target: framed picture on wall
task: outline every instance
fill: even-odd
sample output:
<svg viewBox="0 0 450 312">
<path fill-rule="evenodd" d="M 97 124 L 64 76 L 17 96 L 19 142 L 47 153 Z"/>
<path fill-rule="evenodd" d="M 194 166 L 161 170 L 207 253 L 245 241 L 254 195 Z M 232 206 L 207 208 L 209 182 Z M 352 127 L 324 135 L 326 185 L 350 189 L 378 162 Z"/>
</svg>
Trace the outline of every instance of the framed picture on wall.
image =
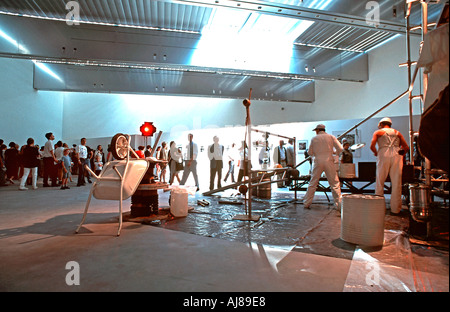
<svg viewBox="0 0 450 312">
<path fill-rule="evenodd" d="M 299 153 L 305 151 L 307 148 L 308 141 L 306 140 L 299 140 L 298 143 L 298 151 Z"/>
</svg>

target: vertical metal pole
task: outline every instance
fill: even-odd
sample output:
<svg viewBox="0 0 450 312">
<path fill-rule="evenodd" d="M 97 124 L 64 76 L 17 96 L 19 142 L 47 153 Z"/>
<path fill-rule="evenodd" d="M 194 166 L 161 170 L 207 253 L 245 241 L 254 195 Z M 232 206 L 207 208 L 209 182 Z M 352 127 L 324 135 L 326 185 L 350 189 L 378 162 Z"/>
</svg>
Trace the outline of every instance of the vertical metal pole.
<svg viewBox="0 0 450 312">
<path fill-rule="evenodd" d="M 422 8 L 422 44 L 428 31 L 428 4 L 424 1 L 421 2 Z M 424 73 L 423 76 L 423 87 L 424 91 L 427 90 L 428 80 L 428 75 Z"/>
<path fill-rule="evenodd" d="M 150 156 L 150 157 L 154 157 L 153 156 L 155 152 L 160 139 L 162 135 L 163 131 L 160 131 L 157 136 L 156 138 L 153 146 L 152 149 Z M 155 157 L 157 156 L 155 153 Z"/>
<path fill-rule="evenodd" d="M 413 146 L 414 138 L 413 115 L 412 100 L 413 102 L 412 90 L 409 90 L 408 97 L 409 95 L 409 136 L 410 158 L 410 162 L 414 167 L 414 160 L 413 153 L 414 149 Z M 411 84 L 411 59 L 410 36 L 410 14 L 408 13 L 406 17 L 406 32 L 407 56 L 408 78 L 408 88 Z M 406 5 L 410 5 L 410 3 Z"/>
<path fill-rule="evenodd" d="M 144 149 L 148 148 L 147 147 L 147 145 L 148 139 L 147 141 L 148 137 L 146 136 L 144 136 Z"/>
<path fill-rule="evenodd" d="M 294 139 L 294 158 L 293 163 L 295 167 L 296 164 L 296 160 L 297 150 L 297 146 L 296 148 L 297 142 L 296 137 L 292 138 Z"/>
<path fill-rule="evenodd" d="M 421 1 L 422 9 L 422 45 L 423 43 L 426 35 L 428 31 L 428 5 L 425 1 Z M 428 158 L 425 158 L 425 181 L 427 186 L 431 186 L 431 174 L 430 172 L 431 168 L 431 164 Z M 428 82 L 428 74 L 424 73 L 423 73 L 422 77 L 423 83 L 423 93 L 425 96 L 427 92 Z"/>
<path fill-rule="evenodd" d="M 428 31 L 428 3 L 424 1 L 421 1 L 422 9 L 422 48 L 424 41 L 425 37 Z M 431 163 L 429 159 L 425 157 L 425 182 L 426 186 L 430 188 L 430 192 L 428 192 L 428 198 L 426 198 L 427 204 L 431 206 L 431 187 L 432 189 L 431 180 Z M 422 79 L 423 81 L 423 95 L 425 96 L 427 92 L 428 82 L 428 74 L 423 71 Z M 427 220 L 427 238 L 430 238 L 432 235 L 431 220 Z M 429 206 L 428 209 L 432 208 Z"/>
<path fill-rule="evenodd" d="M 250 106 L 249 104 L 246 108 L 247 114 L 247 121 L 248 143 L 248 148 L 247 170 L 249 177 L 248 175 L 249 180 L 248 189 L 247 194 L 248 192 L 248 212 L 249 220 L 251 220 L 252 208 L 252 174 L 251 169 L 251 146 L 252 148 L 251 141 L 251 134 L 252 132 L 251 127 L 250 110 Z M 249 101 L 251 101 L 252 88 L 251 90 L 250 88 L 249 97 Z M 244 148 L 244 156 L 245 154 L 245 146 Z"/>
</svg>

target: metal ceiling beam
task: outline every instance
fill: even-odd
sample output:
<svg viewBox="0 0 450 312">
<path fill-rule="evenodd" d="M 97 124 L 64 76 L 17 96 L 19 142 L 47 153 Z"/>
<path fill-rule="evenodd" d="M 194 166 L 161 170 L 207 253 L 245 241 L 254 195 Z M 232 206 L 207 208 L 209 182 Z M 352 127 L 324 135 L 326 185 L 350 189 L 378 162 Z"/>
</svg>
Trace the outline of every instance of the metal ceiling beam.
<svg viewBox="0 0 450 312">
<path fill-rule="evenodd" d="M 368 29 L 376 29 L 398 34 L 405 34 L 406 29 L 404 23 L 382 20 L 379 21 L 379 26 L 377 27 L 368 24 L 365 17 L 358 16 L 307 8 L 278 3 L 263 1 L 250 1 L 228 0 L 158 0 L 158 1 L 179 3 L 200 6 L 218 7 L 245 10 L 265 14 L 270 14 L 280 16 L 305 20 L 325 22 L 334 24 L 345 25 L 353 27 Z"/>
<path fill-rule="evenodd" d="M 276 79 L 264 76 L 248 76 L 229 73 L 190 71 L 182 71 L 159 69 L 152 69 L 132 67 L 104 67 L 49 63 L 43 65 L 38 63 L 34 66 L 33 87 L 38 90 L 81 92 L 110 93 L 129 93 L 163 95 L 204 96 L 222 98 L 242 99 L 246 97 L 250 88 L 255 90 L 251 99 L 274 101 L 307 102 L 312 103 L 315 99 L 315 81 L 302 80 Z"/>
</svg>

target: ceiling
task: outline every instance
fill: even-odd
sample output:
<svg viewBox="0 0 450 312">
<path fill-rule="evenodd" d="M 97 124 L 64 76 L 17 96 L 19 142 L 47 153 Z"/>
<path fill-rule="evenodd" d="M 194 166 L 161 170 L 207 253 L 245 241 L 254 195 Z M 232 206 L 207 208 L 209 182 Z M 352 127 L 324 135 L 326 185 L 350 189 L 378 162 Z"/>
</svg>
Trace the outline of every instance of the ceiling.
<svg viewBox="0 0 450 312">
<path fill-rule="evenodd" d="M 386 0 L 376 1 L 380 8 L 380 25 L 377 29 L 367 24 L 366 18 L 370 11 L 366 6 L 366 1 L 346 0 L 308 0 L 300 1 L 296 0 L 284 1 L 233 1 L 219 0 L 177 1 L 121 0 L 80 0 L 75 2 L 79 4 L 80 21 L 87 22 L 106 23 L 114 25 L 141 27 L 147 27 L 156 29 L 173 30 L 201 33 L 205 26 L 214 19 L 217 11 L 229 11 L 228 20 L 221 20 L 221 27 L 229 29 L 232 25 L 240 29 L 247 20 L 246 17 L 241 25 L 233 22 L 233 16 L 239 10 L 247 16 L 265 14 L 271 14 L 281 17 L 302 19 L 315 21 L 314 25 L 296 39 L 295 43 L 355 49 L 365 51 L 383 41 L 388 39 L 396 33 L 404 33 L 404 0 Z M 0 0 L 0 11 L 10 13 L 58 19 L 65 19 L 69 11 L 65 5 L 70 1 L 58 0 Z M 438 5 L 431 5 L 429 11 L 430 19 L 436 19 L 442 7 Z M 411 20 L 417 24 L 420 20 L 420 11 L 416 10 L 412 15 Z"/>
<path fill-rule="evenodd" d="M 166 71 L 175 67 L 182 72 L 198 68 L 200 72 L 210 69 L 208 73 L 228 70 L 228 74 L 266 76 L 270 73 L 273 79 L 300 77 L 308 80 L 323 79 L 336 79 L 356 81 L 365 81 L 356 72 L 367 70 L 361 61 L 346 71 L 344 67 L 375 47 L 405 32 L 405 16 L 404 0 L 357 1 L 353 0 L 302 0 L 234 1 L 228 0 L 160 1 L 138 0 L 83 0 L 75 1 L 51 0 L 0 0 L 0 36 L 10 25 L 11 32 L 16 34 L 18 42 L 29 43 L 28 53 L 0 49 L 1 56 L 28 57 L 33 59 L 84 62 L 89 59 L 98 62 L 99 66 L 105 63 L 142 65 L 141 69 L 158 68 Z M 37 26 L 52 22 L 61 24 L 74 16 L 84 30 L 115 29 L 115 46 L 110 46 L 110 50 L 117 48 L 117 29 L 142 34 L 156 34 L 149 42 L 153 43 L 158 36 L 159 47 L 153 54 L 143 51 L 134 58 L 123 54 L 101 57 L 97 54 L 60 55 L 43 49 L 29 37 L 25 28 L 21 34 L 18 29 L 25 26 L 15 24 L 11 18 L 33 20 Z M 445 0 L 438 3 L 429 5 L 428 18 L 430 23 L 439 19 Z M 420 7 L 412 12 L 410 19 L 411 25 L 419 24 L 421 19 Z M 195 56 L 181 56 L 183 49 L 195 49 Z M 60 46 L 69 47 L 70 43 L 61 39 Z M 281 49 L 285 44 L 289 52 L 285 57 Z M 71 30 L 70 37 L 74 42 L 75 30 Z M 62 29 L 55 33 L 54 38 L 66 30 Z M 136 39 L 141 43 L 148 39 Z M 48 35 L 43 40 L 51 40 Z M 187 43 L 190 39 L 196 43 Z M 203 53 L 197 53 L 204 47 Z M 96 50 L 90 46 L 89 51 Z M 412 5 L 418 7 L 418 2 Z"/>
</svg>

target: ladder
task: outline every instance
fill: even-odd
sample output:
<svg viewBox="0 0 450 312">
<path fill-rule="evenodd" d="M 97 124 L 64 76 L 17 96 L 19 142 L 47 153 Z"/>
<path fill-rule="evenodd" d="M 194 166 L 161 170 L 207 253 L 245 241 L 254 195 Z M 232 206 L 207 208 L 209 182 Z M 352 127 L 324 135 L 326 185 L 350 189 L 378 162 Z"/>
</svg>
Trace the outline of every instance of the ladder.
<svg viewBox="0 0 450 312">
<path fill-rule="evenodd" d="M 440 3 L 440 1 L 424 0 L 405 0 L 405 12 L 406 32 L 406 36 L 407 62 L 405 63 L 399 64 L 399 66 L 407 66 L 408 72 L 408 86 L 411 86 L 414 82 L 418 70 L 416 67 L 413 78 L 413 66 L 417 65 L 417 61 L 411 61 L 411 44 L 410 40 L 412 31 L 421 30 L 421 41 L 419 47 L 419 51 L 421 51 L 424 42 L 424 38 L 429 29 L 438 27 L 438 23 L 428 23 L 428 6 L 434 4 Z M 409 88 L 408 96 L 409 100 L 409 135 L 410 157 L 410 163 L 414 166 L 414 137 L 418 132 L 414 131 L 413 118 L 413 101 L 417 99 L 420 100 L 421 106 L 421 110 L 420 114 L 422 114 L 424 109 L 424 94 L 426 94 L 428 83 L 428 74 L 423 71 L 422 76 L 422 93 L 418 95 L 413 95 L 412 88 Z M 415 3 L 419 4 L 421 8 L 421 23 L 417 25 L 410 25 L 410 17 Z M 431 162 L 425 157 L 425 168 L 424 172 L 425 176 L 425 185 L 431 185 Z M 445 9 L 445 6 L 440 14 L 442 15 Z M 422 169 L 421 163 L 418 168 Z"/>
</svg>

